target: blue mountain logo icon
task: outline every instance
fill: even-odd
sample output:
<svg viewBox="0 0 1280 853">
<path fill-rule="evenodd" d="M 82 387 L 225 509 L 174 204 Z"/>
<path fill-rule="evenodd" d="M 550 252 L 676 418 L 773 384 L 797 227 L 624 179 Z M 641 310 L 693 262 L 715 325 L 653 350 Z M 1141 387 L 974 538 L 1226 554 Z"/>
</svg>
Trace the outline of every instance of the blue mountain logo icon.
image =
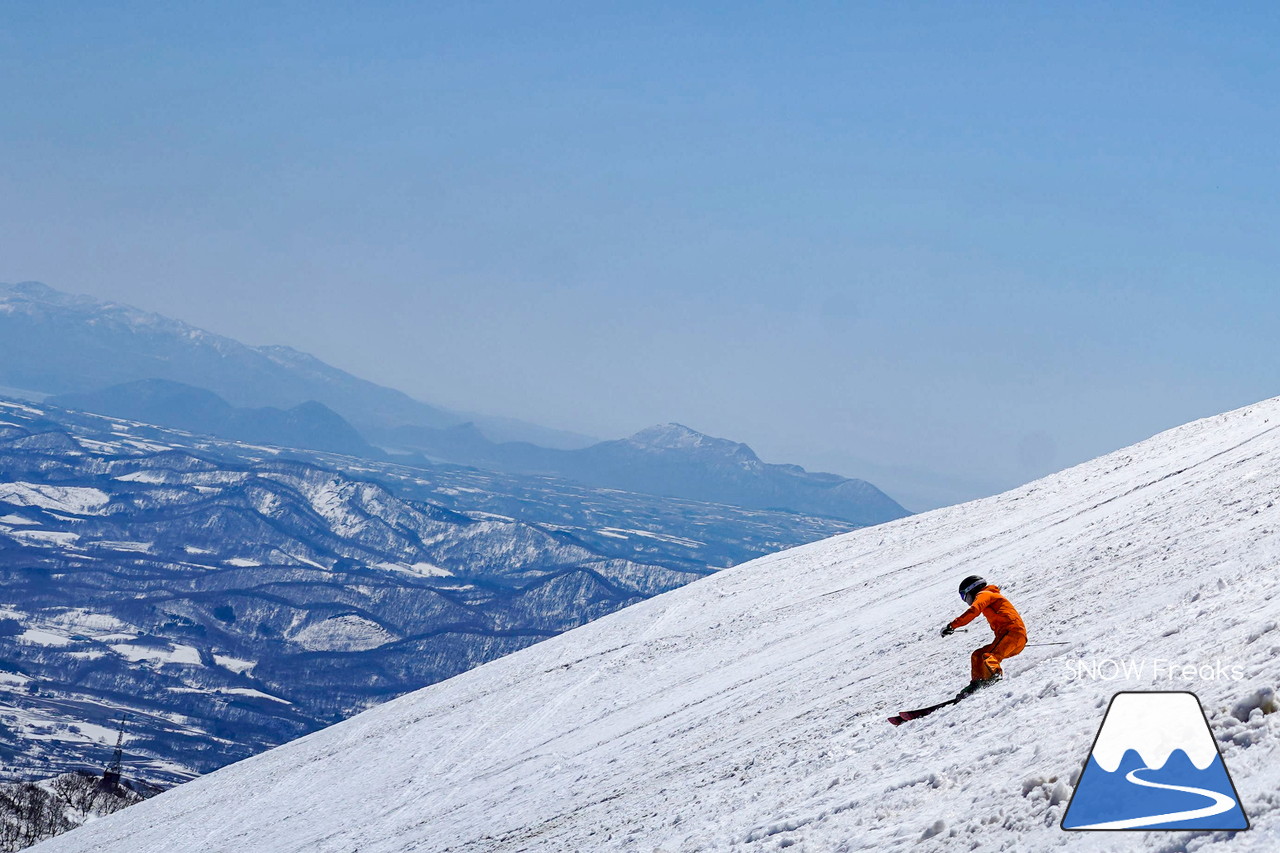
<svg viewBox="0 0 1280 853">
<path fill-rule="evenodd" d="M 1121 692 L 1114 695 L 1061 824 L 1063 830 L 1247 830 L 1250 826 L 1197 696 L 1188 692 Z"/>
</svg>

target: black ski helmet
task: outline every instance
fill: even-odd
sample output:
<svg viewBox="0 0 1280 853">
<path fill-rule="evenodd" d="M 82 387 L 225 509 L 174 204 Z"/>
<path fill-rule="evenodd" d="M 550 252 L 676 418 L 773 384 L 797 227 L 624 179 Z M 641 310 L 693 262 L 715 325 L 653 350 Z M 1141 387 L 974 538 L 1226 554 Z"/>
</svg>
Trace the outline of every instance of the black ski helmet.
<svg viewBox="0 0 1280 853">
<path fill-rule="evenodd" d="M 970 575 L 960 582 L 959 589 L 960 597 L 967 602 L 972 602 L 971 596 L 975 594 L 988 585 L 986 580 L 980 576 L 974 575 Z"/>
</svg>

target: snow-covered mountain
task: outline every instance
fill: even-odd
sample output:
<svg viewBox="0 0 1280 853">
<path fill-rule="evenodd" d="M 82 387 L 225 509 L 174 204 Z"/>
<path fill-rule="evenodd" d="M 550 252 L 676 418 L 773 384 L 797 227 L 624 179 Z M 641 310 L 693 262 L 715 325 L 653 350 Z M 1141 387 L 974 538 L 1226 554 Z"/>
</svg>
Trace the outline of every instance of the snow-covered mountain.
<svg viewBox="0 0 1280 853">
<path fill-rule="evenodd" d="M 764 463 L 748 445 L 704 434 L 680 424 L 673 423 L 649 427 L 625 439 L 602 442 L 577 450 L 554 450 L 519 442 L 493 443 L 470 423 L 447 429 L 404 427 L 375 433 L 390 447 L 420 451 L 437 458 L 513 472 L 555 475 L 596 486 L 762 509 L 777 509 L 842 519 L 860 525 L 876 524 L 906 516 L 909 512 L 869 482 L 832 474 L 809 472 L 797 465 Z"/>
<path fill-rule="evenodd" d="M 544 478 L 505 477 L 471 469 L 405 466 L 329 454 L 230 442 L 134 423 L 0 398 L 0 778 L 35 777 L 104 764 L 121 711 L 131 712 L 130 776 L 154 783 L 183 779 L 247 756 L 733 563 L 849 528 L 838 522 L 597 490 Z"/>
<path fill-rule="evenodd" d="M 647 429 L 627 439 L 603 442 L 506 418 L 461 415 L 422 402 L 337 369 L 308 354 L 282 346 L 250 346 L 167 317 L 120 304 L 64 293 L 38 283 L 0 284 L 0 393 L 56 400 L 69 407 L 236 439 L 285 444 L 383 458 L 367 441 L 441 461 L 514 473 L 565 477 L 587 485 L 757 509 L 825 516 L 865 525 L 901 517 L 907 511 L 869 482 L 807 471 L 797 466 L 763 463 L 746 445 L 704 435 L 675 423 Z"/>
<path fill-rule="evenodd" d="M 43 853 L 210 851 L 397 851 L 775 850 L 850 851 L 1056 850 L 1273 851 L 1280 846 L 1280 719 L 1275 698 L 1280 652 L 1280 403 L 1278 399 L 1192 424 L 1002 495 L 913 517 L 767 557 L 695 582 L 232 766 L 36 848 Z M 1199 694 L 1253 826 L 1242 833 L 1066 833 L 1058 823 L 1112 694 L 1133 689 L 1188 689 Z M 1007 680 L 949 709 L 894 729 L 884 719 L 895 711 L 947 697 L 967 680 L 968 652 L 989 636 L 982 626 L 942 639 L 938 629 L 962 609 L 956 582 L 975 571 L 1000 584 L 1023 613 L 1034 645 L 1006 663 Z M 1109 659 L 1133 662 L 1128 679 L 1085 678 L 1080 665 Z"/>
<path fill-rule="evenodd" d="M 210 390 L 237 407 L 289 409 L 311 401 L 322 403 L 362 429 L 410 424 L 446 427 L 469 419 L 340 370 L 307 353 L 279 345 L 253 347 L 178 320 L 118 303 L 65 293 L 33 281 L 15 284 L 0 283 L 0 387 L 44 395 L 87 392 L 141 380 L 162 379 Z M 496 418 L 483 423 L 492 433 L 562 442 L 569 447 L 585 446 L 590 440 L 509 419 Z"/>
<path fill-rule="evenodd" d="M 286 408 L 315 400 L 360 423 L 450 425 L 460 420 L 446 412 L 344 372 L 285 346 L 253 347 L 164 316 L 117 303 L 64 293 L 35 282 L 0 284 L 0 385 L 49 394 L 90 391 L 137 380 L 164 379 L 211 390 L 236 406 Z"/>
</svg>

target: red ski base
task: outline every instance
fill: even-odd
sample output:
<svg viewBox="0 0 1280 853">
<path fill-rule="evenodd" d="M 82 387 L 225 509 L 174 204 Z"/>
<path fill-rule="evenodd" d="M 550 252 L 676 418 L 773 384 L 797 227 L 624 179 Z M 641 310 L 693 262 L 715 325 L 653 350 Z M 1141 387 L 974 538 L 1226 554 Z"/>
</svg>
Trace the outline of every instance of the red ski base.
<svg viewBox="0 0 1280 853">
<path fill-rule="evenodd" d="M 888 721 L 895 726 L 898 726 L 905 722 L 926 716 L 941 708 L 954 704 L 959 701 L 959 697 L 947 701 L 923 708 L 914 710 L 900 712 L 896 715 L 888 718 Z"/>
</svg>

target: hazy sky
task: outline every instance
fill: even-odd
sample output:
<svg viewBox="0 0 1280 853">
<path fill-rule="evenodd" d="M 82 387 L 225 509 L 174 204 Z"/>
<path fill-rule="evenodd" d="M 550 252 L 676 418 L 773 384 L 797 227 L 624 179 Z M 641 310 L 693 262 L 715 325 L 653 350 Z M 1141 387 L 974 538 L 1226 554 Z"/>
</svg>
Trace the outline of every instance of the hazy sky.
<svg viewBox="0 0 1280 853">
<path fill-rule="evenodd" d="M 1191 419 L 1280 394 L 1280 237 L 1278 9 L 1274 4 L 674 3 L 8 3 L 0 3 L 0 281 L 34 280 L 163 312 L 252 343 L 286 343 L 429 401 L 613 438 L 667 420 L 750 443 L 763 457 L 870 478 L 914 510 L 997 491 Z"/>
</svg>

